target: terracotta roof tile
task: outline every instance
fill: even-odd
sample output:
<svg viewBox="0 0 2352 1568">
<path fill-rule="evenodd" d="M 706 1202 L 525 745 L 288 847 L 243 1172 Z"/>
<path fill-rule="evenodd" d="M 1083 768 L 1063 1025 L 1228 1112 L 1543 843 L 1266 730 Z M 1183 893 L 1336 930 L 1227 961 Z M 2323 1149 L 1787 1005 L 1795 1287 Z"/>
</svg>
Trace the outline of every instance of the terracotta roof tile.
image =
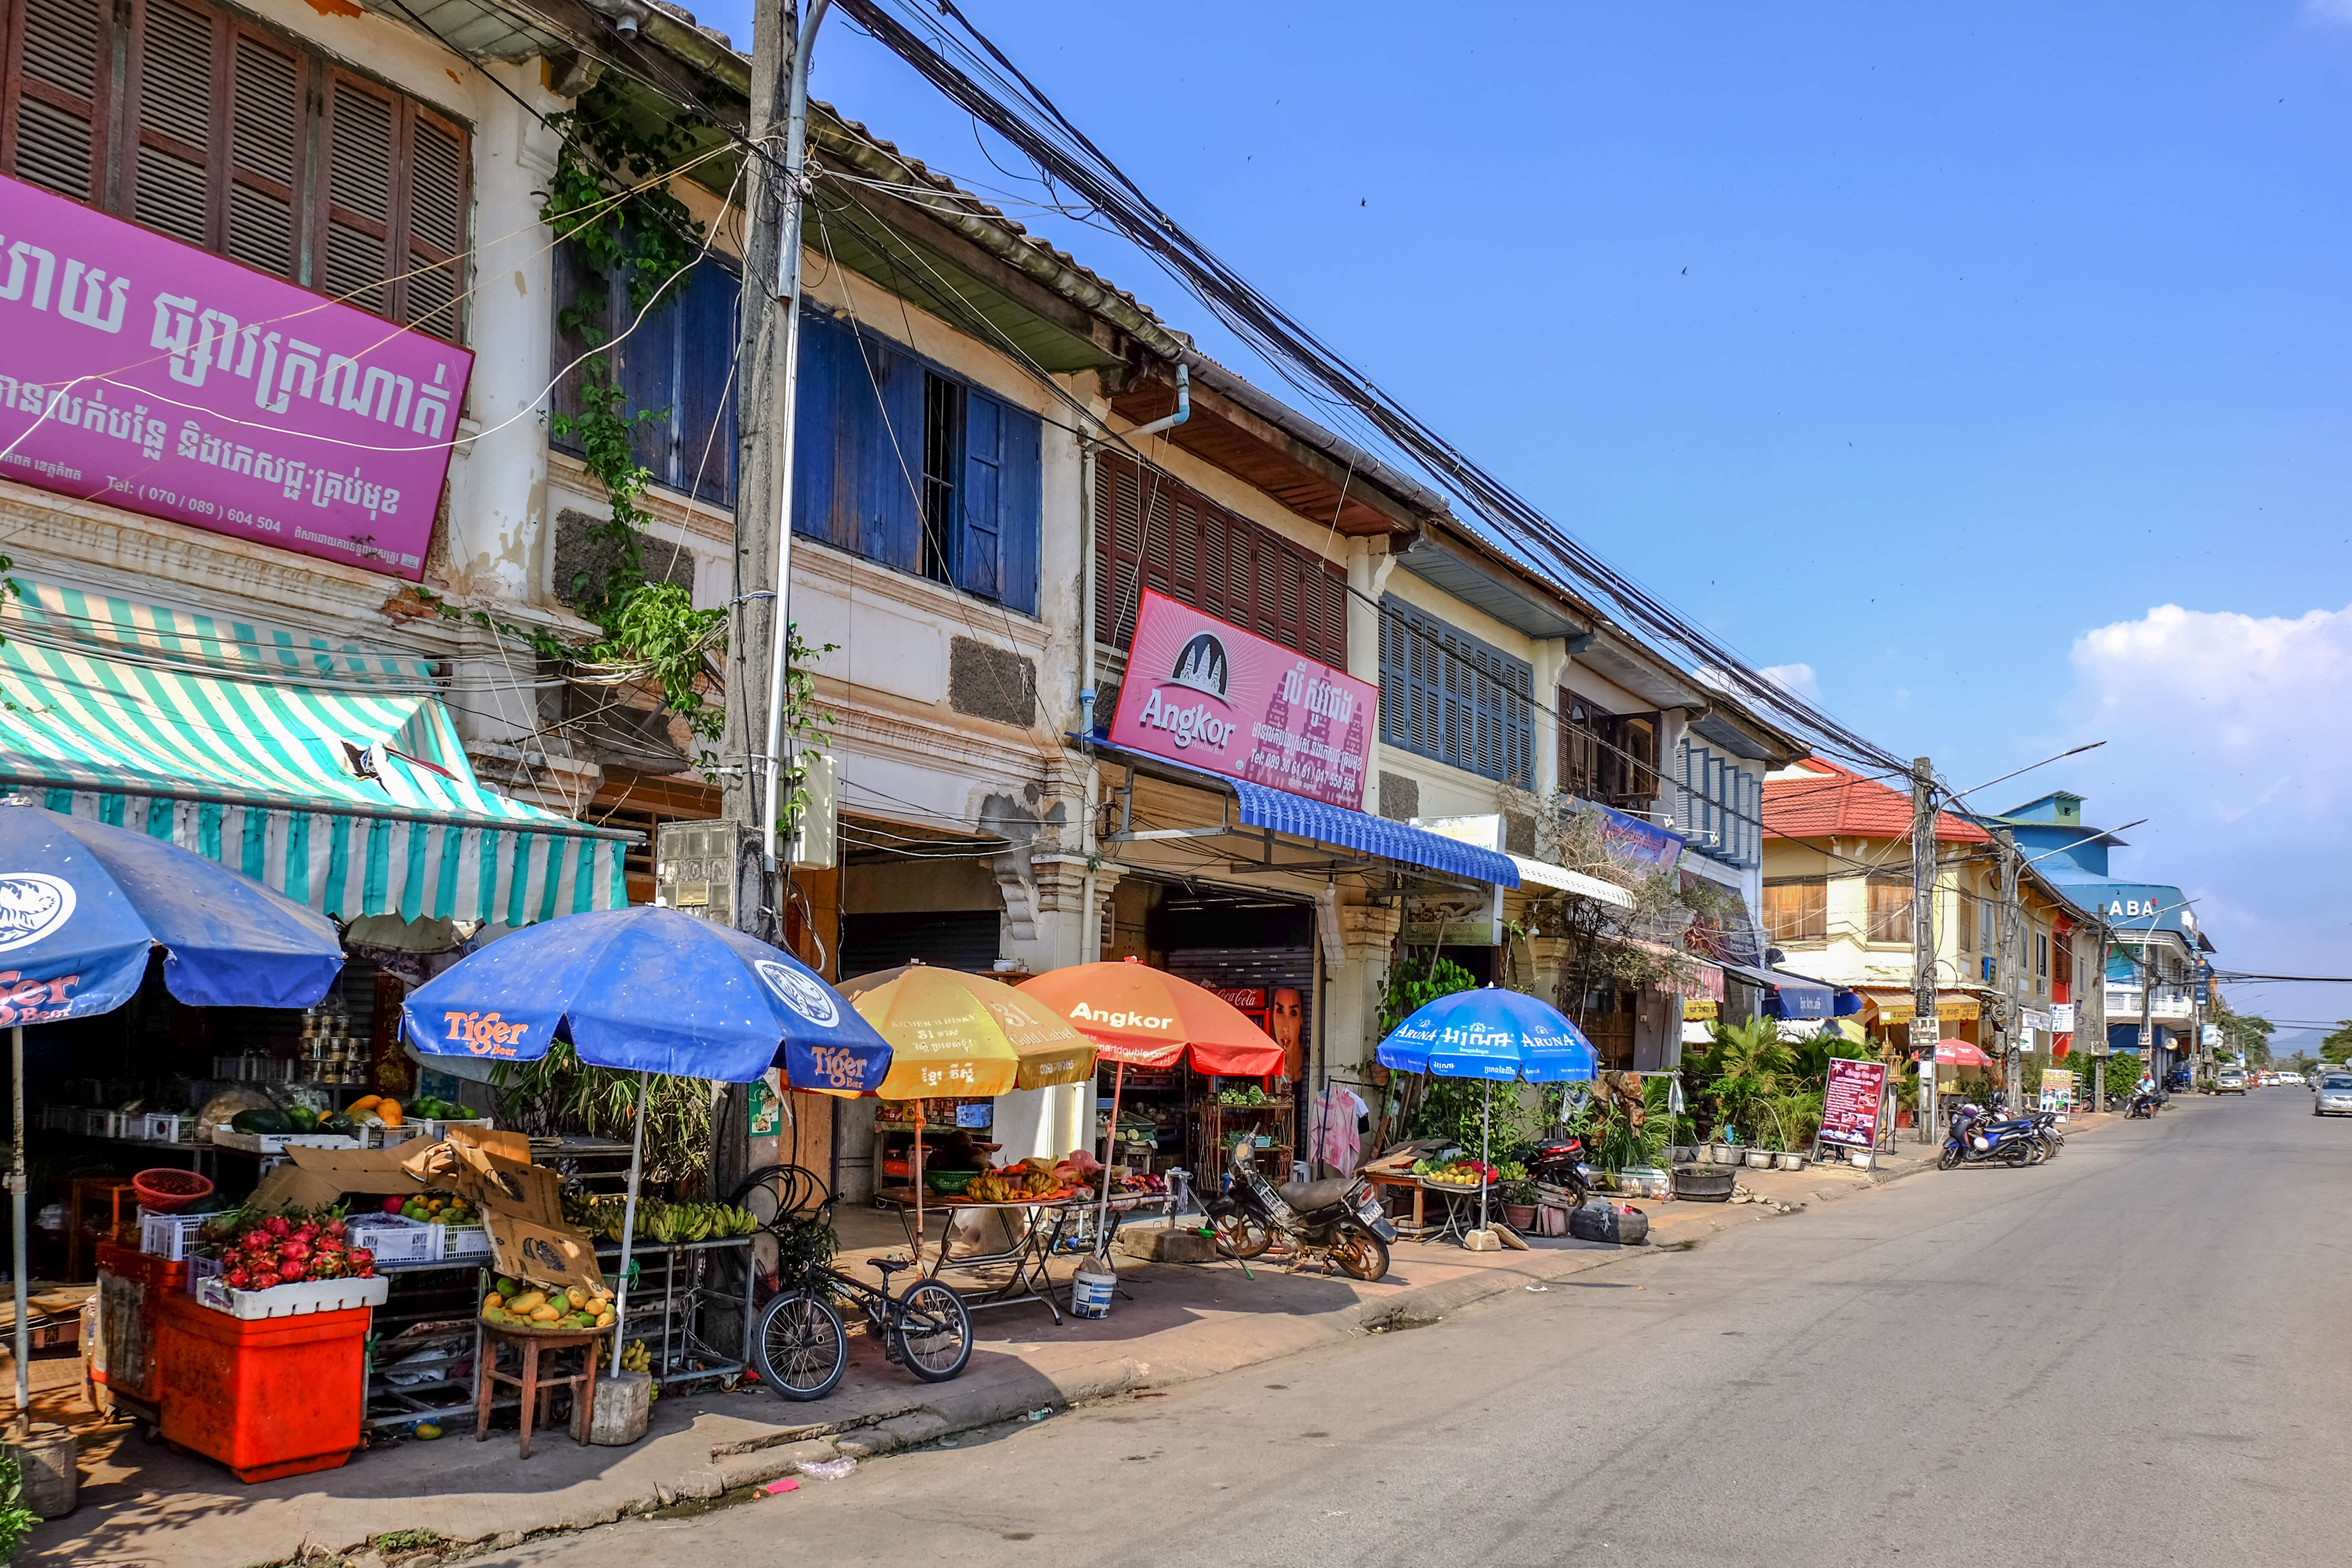
<svg viewBox="0 0 2352 1568">
<path fill-rule="evenodd" d="M 1803 769 L 1828 776 L 1768 779 L 1763 787 L 1763 819 L 1767 837 L 1797 839 L 1837 837 L 1905 838 L 1911 831 L 1912 804 L 1908 795 L 1814 756 L 1800 764 Z M 1949 813 L 1938 813 L 1936 833 L 1938 842 L 1990 842 L 1987 831 Z"/>
</svg>

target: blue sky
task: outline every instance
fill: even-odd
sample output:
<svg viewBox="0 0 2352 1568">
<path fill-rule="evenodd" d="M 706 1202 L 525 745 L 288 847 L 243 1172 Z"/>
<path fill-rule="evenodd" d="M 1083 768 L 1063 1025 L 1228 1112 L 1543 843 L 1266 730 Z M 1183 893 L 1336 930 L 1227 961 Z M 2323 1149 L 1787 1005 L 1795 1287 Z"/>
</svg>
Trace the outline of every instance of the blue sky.
<svg viewBox="0 0 2352 1568">
<path fill-rule="evenodd" d="M 2352 761 L 2352 720 L 2332 710 L 2352 667 L 2351 292 L 2352 0 L 1976 6 L 1097 4 L 1084 10 L 964 0 L 965 10 L 1166 208 L 1572 532 L 1898 754 L 1928 753 L 1961 788 L 2088 738 L 2107 747 L 1990 794 L 1992 806 L 2064 784 L 2110 823 L 2147 816 L 2118 873 L 2188 886 L 2232 966 L 2352 974 L 2352 913 L 2336 895 L 2352 847 L 2338 778 Z M 837 16 L 818 45 L 817 92 L 937 167 L 974 184 L 1023 194 L 985 159 L 971 121 Z M 1013 209 L 1252 374 L 1192 301 L 1119 241 Z M 2352 986 L 2244 990 L 2240 1004 L 2298 1020 L 2352 1015 Z M 698 14 L 749 47 L 748 6 L 703 3 Z"/>
</svg>

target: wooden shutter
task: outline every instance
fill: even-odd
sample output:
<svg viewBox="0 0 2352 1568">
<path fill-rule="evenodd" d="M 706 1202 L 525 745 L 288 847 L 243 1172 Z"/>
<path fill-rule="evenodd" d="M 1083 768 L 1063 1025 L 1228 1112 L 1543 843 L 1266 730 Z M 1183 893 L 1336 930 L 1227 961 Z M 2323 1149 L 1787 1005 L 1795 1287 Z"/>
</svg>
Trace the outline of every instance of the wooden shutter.
<svg viewBox="0 0 2352 1568">
<path fill-rule="evenodd" d="M 1381 737 L 1389 742 L 1469 772 L 1526 787 L 1532 784 L 1532 667 L 1393 598 L 1382 603 Z"/>
<path fill-rule="evenodd" d="M 724 266 L 708 260 L 695 268 L 685 283 L 680 306 L 679 381 L 676 397 L 680 434 L 676 487 L 701 500 L 723 506 L 732 505 L 737 440 L 735 405 L 732 396 L 740 279 Z"/>
<path fill-rule="evenodd" d="M 217 250 L 223 225 L 214 152 L 221 115 L 216 66 L 226 53 L 227 25 L 220 16 L 171 0 L 147 0 L 133 27 L 135 135 L 129 140 L 137 150 L 127 193 L 131 217 L 184 244 Z"/>
<path fill-rule="evenodd" d="M 409 100 L 402 104 L 408 150 L 401 239 L 404 243 L 398 320 L 446 341 L 457 342 L 461 338 L 469 195 L 468 146 L 462 130 Z"/>
<path fill-rule="evenodd" d="M 5 128 L 9 168 L 16 177 L 83 202 L 102 203 L 110 54 L 113 31 L 111 0 L 16 0 L 10 17 L 9 110 Z"/>
<path fill-rule="evenodd" d="M 320 142 L 324 163 L 324 209 L 320 215 L 319 263 L 310 282 L 331 297 L 375 314 L 390 316 L 389 278 L 394 270 L 392 242 L 399 106 L 389 93 L 346 72 L 329 72 Z"/>
<path fill-rule="evenodd" d="M 856 479 L 856 550 L 863 557 L 916 575 L 922 571 L 921 465 L 923 458 L 926 372 L 917 361 L 881 339 L 855 332 L 842 367 L 844 384 L 840 405 L 843 437 L 851 443 Z"/>
<path fill-rule="evenodd" d="M 1008 607 L 1034 615 L 1037 600 L 1037 567 L 1041 502 L 1040 452 L 1041 425 L 1037 416 L 972 388 L 965 394 L 964 461 L 957 495 L 961 523 L 957 543 L 957 582 L 965 591 L 999 600 Z"/>
<path fill-rule="evenodd" d="M 614 280 L 610 289 L 618 331 L 628 333 L 608 350 L 627 413 L 635 420 L 630 432 L 633 457 L 663 486 L 675 486 L 678 411 L 676 397 L 681 317 L 679 295 L 686 282 L 680 279 L 638 321 L 625 284 Z"/>
<path fill-rule="evenodd" d="M 297 219 L 304 152 L 308 68 L 306 58 L 249 28 L 231 29 L 227 133 L 229 148 L 226 251 L 233 259 L 281 279 L 295 279 L 300 270 L 299 227 Z"/>
<path fill-rule="evenodd" d="M 794 531 L 846 549 L 855 549 L 855 532 L 838 531 L 843 443 L 840 411 L 841 360 L 848 351 L 849 329 L 822 311 L 803 308 L 798 336 L 798 385 L 793 494 L 793 524 Z"/>
</svg>

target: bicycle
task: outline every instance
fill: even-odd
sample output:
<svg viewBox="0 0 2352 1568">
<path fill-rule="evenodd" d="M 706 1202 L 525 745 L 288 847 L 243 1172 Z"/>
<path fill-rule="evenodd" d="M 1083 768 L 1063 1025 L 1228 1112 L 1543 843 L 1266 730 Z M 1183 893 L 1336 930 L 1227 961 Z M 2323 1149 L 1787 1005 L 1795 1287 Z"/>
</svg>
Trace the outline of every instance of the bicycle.
<svg viewBox="0 0 2352 1568">
<path fill-rule="evenodd" d="M 873 1265 L 884 1277 L 878 1289 L 828 1268 L 832 1198 L 821 1180 L 801 1167 L 776 1166 L 758 1171 L 738 1190 L 735 1202 L 763 1219 L 762 1228 L 775 1238 L 779 1258 L 775 1292 L 757 1312 L 751 1338 L 752 1360 L 761 1378 L 783 1398 L 802 1403 L 824 1397 L 839 1384 L 847 1366 L 846 1331 L 836 1300 L 854 1305 L 883 1344 L 886 1357 L 925 1382 L 950 1382 L 968 1366 L 973 1344 L 970 1312 L 955 1291 L 935 1280 L 918 1279 L 895 1297 L 891 1292 L 891 1275 L 918 1266 L 913 1260 L 877 1258 Z"/>
</svg>

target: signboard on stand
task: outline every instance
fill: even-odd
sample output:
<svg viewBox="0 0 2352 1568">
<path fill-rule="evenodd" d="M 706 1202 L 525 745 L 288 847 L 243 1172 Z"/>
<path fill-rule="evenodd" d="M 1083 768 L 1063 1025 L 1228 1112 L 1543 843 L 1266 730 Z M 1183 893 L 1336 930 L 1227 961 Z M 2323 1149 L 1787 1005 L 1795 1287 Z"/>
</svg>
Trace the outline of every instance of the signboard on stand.
<svg viewBox="0 0 2352 1568">
<path fill-rule="evenodd" d="M 2056 1112 L 2061 1121 L 2068 1119 L 2077 1108 L 2075 1074 L 2070 1069 L 2044 1068 L 2042 1075 L 2039 1097 L 2040 1110 Z"/>
<path fill-rule="evenodd" d="M 1884 1121 L 1889 1068 L 1883 1062 L 1832 1058 L 1828 1064 L 1822 1116 L 1816 1144 L 1870 1151 L 1876 1146 Z"/>
</svg>

